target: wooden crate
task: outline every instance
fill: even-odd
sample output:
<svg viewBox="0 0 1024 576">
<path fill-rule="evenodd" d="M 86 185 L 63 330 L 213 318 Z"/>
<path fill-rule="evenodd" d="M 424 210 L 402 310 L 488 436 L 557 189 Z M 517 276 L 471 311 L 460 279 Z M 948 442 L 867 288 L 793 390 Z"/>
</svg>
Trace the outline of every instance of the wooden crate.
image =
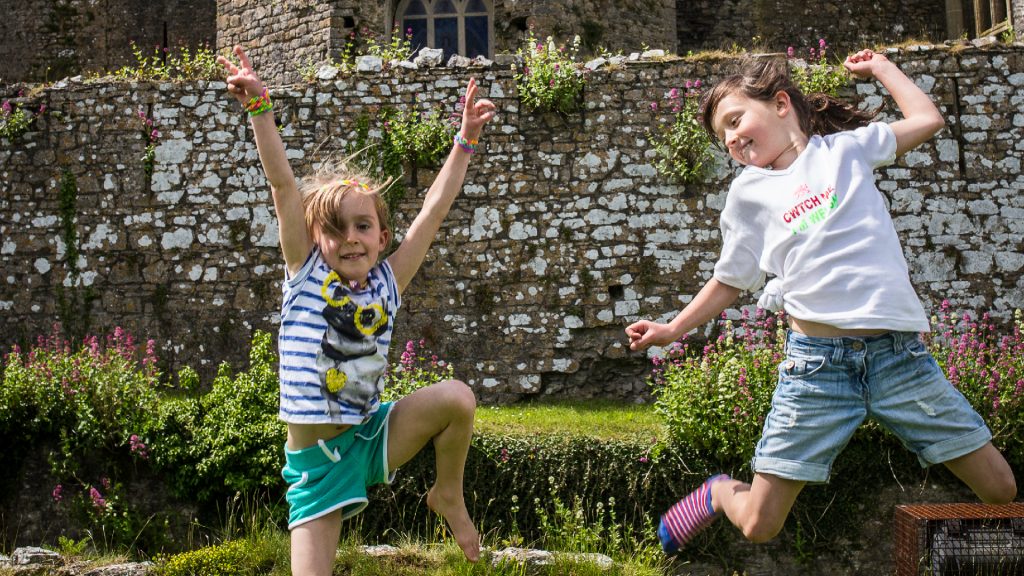
<svg viewBox="0 0 1024 576">
<path fill-rule="evenodd" d="M 943 504 L 901 505 L 896 507 L 894 525 L 896 576 L 989 576 L 1024 575 L 1024 502 L 1003 505 L 967 504 Z"/>
</svg>

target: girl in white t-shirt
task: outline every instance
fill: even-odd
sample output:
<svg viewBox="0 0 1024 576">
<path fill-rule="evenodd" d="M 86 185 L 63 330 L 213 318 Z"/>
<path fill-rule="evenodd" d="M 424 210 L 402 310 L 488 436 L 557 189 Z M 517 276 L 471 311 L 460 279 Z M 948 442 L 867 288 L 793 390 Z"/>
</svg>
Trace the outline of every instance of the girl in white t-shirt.
<svg viewBox="0 0 1024 576">
<path fill-rule="evenodd" d="M 827 482 L 833 461 L 865 417 L 875 418 L 917 454 L 922 466 L 943 463 L 986 503 L 1012 502 L 1017 490 L 1012 470 L 991 442 L 991 432 L 967 401 L 947 380 L 918 337 L 930 325 L 914 290 L 896 233 L 872 172 L 927 140 L 942 128 L 945 121 L 928 96 L 884 56 L 865 49 L 846 59 L 845 66 L 855 77 L 877 79 L 893 97 L 904 117 L 889 124 L 871 122 L 873 115 L 821 94 L 806 97 L 792 83 L 784 62 L 765 59 L 747 61 L 741 74 L 727 78 L 705 94 L 700 104 L 704 126 L 745 169 L 732 183 L 721 218 L 723 248 L 713 276 L 688 306 L 667 324 L 641 320 L 625 329 L 633 351 L 670 343 L 718 315 L 744 291 L 759 290 L 767 274 L 775 276 L 764 292 L 788 313 L 790 327 L 779 382 L 751 465 L 755 475 L 750 485 L 722 475 L 713 476 L 662 516 L 658 532 L 666 553 L 674 553 L 723 513 L 753 542 L 767 541 L 779 532 L 797 496 L 807 482 Z"/>
</svg>

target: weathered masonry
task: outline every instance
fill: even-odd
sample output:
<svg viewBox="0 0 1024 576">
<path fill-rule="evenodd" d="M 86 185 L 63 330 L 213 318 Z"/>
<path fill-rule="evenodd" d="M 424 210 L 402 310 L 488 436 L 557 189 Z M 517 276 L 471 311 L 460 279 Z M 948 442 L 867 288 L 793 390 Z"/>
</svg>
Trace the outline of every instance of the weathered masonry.
<svg viewBox="0 0 1024 576">
<path fill-rule="evenodd" d="M 718 216 L 733 167 L 723 163 L 712 183 L 682 187 L 656 173 L 648 130 L 672 114 L 649 106 L 689 78 L 712 82 L 729 69 L 730 61 L 677 61 L 626 63 L 596 71 L 585 91 L 585 112 L 568 118 L 520 113 L 512 72 L 506 69 L 423 70 L 341 77 L 316 84 L 278 87 L 272 89 L 289 156 L 300 174 L 326 155 L 347 148 L 361 120 L 372 123 L 381 108 L 452 108 L 469 74 L 476 76 L 501 113 L 486 132 L 463 191 L 406 298 L 393 349 L 396 360 L 406 339 L 423 339 L 486 399 L 506 399 L 535 394 L 598 395 L 633 398 L 643 394 L 648 359 L 627 350 L 622 327 L 640 317 L 668 318 L 680 309 L 709 277 L 719 249 Z M 252 330 L 276 330 L 282 273 L 273 212 L 251 134 L 237 104 L 225 97 L 222 82 L 198 83 L 76 84 L 46 89 L 31 102 L 49 109 L 30 132 L 0 147 L 0 341 L 4 348 L 48 330 L 54 321 L 95 333 L 122 325 L 140 338 L 153 337 L 169 370 L 188 364 L 209 370 L 224 359 L 241 367 Z M 949 124 L 938 136 L 879 173 L 879 187 L 888 199 L 918 290 L 932 311 L 945 298 L 960 310 L 991 311 L 1004 322 L 1024 303 L 1024 48 L 1003 46 L 985 50 L 918 47 L 890 54 L 942 108 Z M 434 174 L 418 171 L 395 220 L 401 235 Z M 149 139 L 140 109 L 160 133 L 150 176 L 142 159 Z M 884 101 L 878 85 L 860 82 L 851 90 L 870 107 Z"/>
</svg>

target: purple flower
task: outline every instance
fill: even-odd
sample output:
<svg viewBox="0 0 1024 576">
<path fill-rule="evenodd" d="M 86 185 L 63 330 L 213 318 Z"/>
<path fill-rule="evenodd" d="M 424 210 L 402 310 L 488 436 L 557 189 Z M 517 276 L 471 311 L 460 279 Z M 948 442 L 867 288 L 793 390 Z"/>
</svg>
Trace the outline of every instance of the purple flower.
<svg viewBox="0 0 1024 576">
<path fill-rule="evenodd" d="M 693 82 L 689 80 L 688 79 L 685 83 L 685 87 L 688 91 L 689 90 L 693 88 Z"/>
<path fill-rule="evenodd" d="M 653 102 L 653 100 L 650 104 L 650 108 L 652 112 L 656 112 L 658 108 L 658 106 L 657 102 Z"/>
<path fill-rule="evenodd" d="M 795 51 L 793 46 L 789 46 L 787 49 L 787 57 L 789 58 L 793 58 L 795 54 Z"/>
<path fill-rule="evenodd" d="M 46 104 L 41 104 L 39 109 L 38 114 L 43 114 L 47 109 L 47 108 Z"/>
<path fill-rule="evenodd" d="M 2 110 L 5 115 L 11 113 L 11 105 L 9 101 L 5 100 L 2 105 Z"/>
<path fill-rule="evenodd" d="M 150 134 L 150 140 L 152 141 L 156 141 L 159 137 L 160 135 L 158 131 L 159 130 L 153 129 L 151 133 Z"/>
<path fill-rule="evenodd" d="M 678 96 L 679 92 L 677 88 L 672 88 L 669 93 L 669 98 L 673 99 L 678 98 Z"/>
<path fill-rule="evenodd" d="M 824 50 L 826 46 L 826 42 L 825 39 L 821 38 L 818 43 L 820 49 Z"/>
<path fill-rule="evenodd" d="M 63 497 L 63 488 L 62 484 L 57 484 L 53 490 L 51 494 L 53 500 L 58 503 L 62 501 Z"/>
<path fill-rule="evenodd" d="M 699 89 L 702 85 L 702 83 L 700 79 L 698 79 L 694 81 L 694 86 L 692 86 L 696 89 Z"/>
</svg>

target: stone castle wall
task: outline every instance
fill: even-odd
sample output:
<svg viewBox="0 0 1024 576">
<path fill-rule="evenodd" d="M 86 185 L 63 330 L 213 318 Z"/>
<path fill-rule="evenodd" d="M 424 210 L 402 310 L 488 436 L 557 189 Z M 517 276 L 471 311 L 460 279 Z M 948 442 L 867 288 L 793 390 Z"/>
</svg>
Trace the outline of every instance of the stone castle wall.
<svg viewBox="0 0 1024 576">
<path fill-rule="evenodd" d="M 733 45 L 746 46 L 755 38 L 754 44 L 771 51 L 783 51 L 789 46 L 804 50 L 817 46 L 819 38 L 824 38 L 841 55 L 861 48 L 897 44 L 910 39 L 940 43 L 948 38 L 944 3 L 931 0 L 912 0 L 901 2 L 876 2 L 871 4 L 834 1 L 806 2 L 791 2 L 783 0 L 697 0 L 678 3 L 677 17 L 678 23 L 679 53 L 684 54 L 689 50 L 716 49 L 729 50 Z"/>
<path fill-rule="evenodd" d="M 623 326 L 641 317 L 668 319 L 687 303 L 709 277 L 719 249 L 718 216 L 734 166 L 723 163 L 710 183 L 682 187 L 657 174 L 647 129 L 671 116 L 665 107 L 653 113 L 649 104 L 690 78 L 713 82 L 732 64 L 725 60 L 628 63 L 595 71 L 585 93 L 585 112 L 568 118 L 522 113 L 510 70 L 416 70 L 396 75 L 359 75 L 313 85 L 278 87 L 272 91 L 289 157 L 300 175 L 318 160 L 345 149 L 361 116 L 372 120 L 381 107 L 452 107 L 470 73 L 501 112 L 486 132 L 462 192 L 405 298 L 391 353 L 396 361 L 407 339 L 423 339 L 488 401 L 541 394 L 635 398 L 643 395 L 649 360 L 626 349 Z M 154 337 L 165 370 L 189 364 L 209 373 L 221 360 L 244 366 L 248 339 L 255 328 L 276 331 L 282 272 L 272 207 L 251 134 L 237 104 L 225 98 L 222 82 L 77 84 L 43 91 L 32 104 L 45 103 L 50 110 L 25 136 L 0 146 L 0 348 L 48 331 L 53 322 L 96 333 L 121 325 L 140 337 Z M 948 298 L 959 310 L 991 311 L 1004 322 L 1024 303 L 1024 112 L 1024 49 L 999 47 L 991 50 L 915 49 L 891 55 L 941 107 L 949 124 L 939 135 L 879 172 L 879 186 L 889 202 L 918 289 L 929 311 Z M 420 169 L 394 219 L 399 236 L 413 217 L 434 174 Z M 140 107 L 160 132 L 152 176 L 142 168 L 147 131 L 138 115 Z M 860 82 L 852 91 L 870 107 L 883 102 L 877 85 Z M 753 305 L 755 297 L 745 294 L 737 304 Z"/>
<path fill-rule="evenodd" d="M 0 23 L 0 82 L 35 81 L 55 81 L 65 77 L 91 72 L 110 71 L 136 62 L 130 43 L 135 42 L 146 57 L 153 57 L 157 46 L 197 48 L 205 44 L 212 48 L 215 40 L 216 0 L 28 0 L 6 3 Z"/>
<path fill-rule="evenodd" d="M 9 5 L 0 24 L 0 82 L 51 81 L 81 73 L 113 69 L 136 63 L 130 49 L 130 40 L 144 48 L 147 56 L 155 45 L 196 47 L 206 43 L 225 49 L 242 42 L 263 63 L 264 77 L 278 83 L 298 82 L 300 65 L 339 57 L 349 32 L 365 27 L 377 33 L 387 33 L 393 25 L 397 0 L 359 2 L 352 0 L 153 0 L 27 0 Z M 515 53 L 530 25 L 541 38 L 552 35 L 561 43 L 580 35 L 584 52 L 591 55 L 601 50 L 632 52 L 646 46 L 679 52 L 739 47 L 777 52 L 792 46 L 806 50 L 824 37 L 839 55 L 862 47 L 903 42 L 908 40 L 942 42 L 952 34 L 947 24 L 947 6 L 938 0 L 917 0 L 863 4 L 831 1 L 800 3 L 775 0 L 553 0 L 493 0 L 493 53 Z M 1024 30 L 1024 1 L 1010 0 L 1016 31 Z M 973 36 L 973 3 L 963 0 L 960 13 L 966 30 Z"/>
</svg>

